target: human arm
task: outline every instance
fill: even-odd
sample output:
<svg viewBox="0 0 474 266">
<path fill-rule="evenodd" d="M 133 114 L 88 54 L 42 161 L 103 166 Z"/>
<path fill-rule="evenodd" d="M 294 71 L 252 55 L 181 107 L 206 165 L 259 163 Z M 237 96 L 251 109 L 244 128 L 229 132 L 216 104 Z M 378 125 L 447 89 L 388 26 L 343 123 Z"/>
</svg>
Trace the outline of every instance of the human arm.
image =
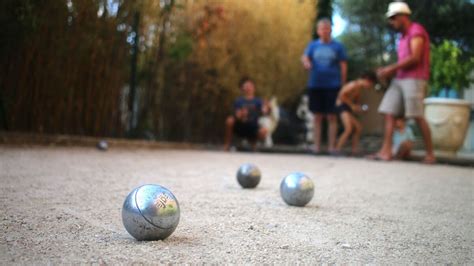
<svg viewBox="0 0 474 266">
<path fill-rule="evenodd" d="M 413 66 L 421 62 L 422 55 L 424 42 L 425 40 L 420 36 L 416 36 L 410 39 L 410 49 L 411 53 L 408 57 L 401 61 L 378 69 L 377 72 L 378 76 L 382 78 L 386 78 L 394 75 L 398 69 L 405 69 Z"/>
<path fill-rule="evenodd" d="M 236 119 L 240 121 L 244 121 L 247 119 L 248 115 L 248 109 L 244 107 L 243 103 L 241 99 L 237 99 L 234 103 L 234 115 Z"/>
<path fill-rule="evenodd" d="M 341 76 L 341 85 L 343 86 L 347 81 L 348 58 L 345 47 L 341 44 L 339 44 L 339 48 L 337 50 L 338 52 L 339 64 Z"/>
<path fill-rule="evenodd" d="M 360 112 L 361 110 L 360 106 L 356 103 L 356 97 L 351 96 L 357 91 L 357 83 L 353 81 L 349 83 L 344 86 L 343 87 L 340 92 L 338 98 L 339 101 L 349 106 L 353 111 Z"/>
<path fill-rule="evenodd" d="M 303 65 L 303 67 L 307 70 L 308 70 L 312 68 L 312 64 L 309 58 L 306 54 L 304 54 L 301 59 L 301 61 Z"/>
<path fill-rule="evenodd" d="M 245 108 L 239 108 L 241 109 L 236 109 L 235 112 L 235 116 L 237 120 L 241 121 L 245 121 L 247 118 L 248 114 L 248 110 Z"/>
<path fill-rule="evenodd" d="M 344 85 L 346 83 L 347 79 L 347 61 L 342 61 L 340 62 L 341 76 L 341 84 Z"/>
<path fill-rule="evenodd" d="M 262 115 L 266 115 L 270 112 L 271 108 L 270 104 L 268 100 L 263 100 L 261 106 L 262 104 L 261 109 L 261 113 Z"/>
<path fill-rule="evenodd" d="M 307 70 L 311 69 L 312 67 L 312 63 L 310 57 L 309 57 L 311 53 L 312 47 L 311 43 L 309 43 L 305 49 L 303 54 L 301 58 L 301 60 L 303 67 Z"/>
</svg>

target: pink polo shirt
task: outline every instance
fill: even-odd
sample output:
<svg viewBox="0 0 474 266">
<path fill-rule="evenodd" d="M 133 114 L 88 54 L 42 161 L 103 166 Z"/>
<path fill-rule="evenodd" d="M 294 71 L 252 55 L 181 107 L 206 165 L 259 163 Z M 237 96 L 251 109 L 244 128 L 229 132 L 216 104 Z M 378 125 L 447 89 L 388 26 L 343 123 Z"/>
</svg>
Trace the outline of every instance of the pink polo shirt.
<svg viewBox="0 0 474 266">
<path fill-rule="evenodd" d="M 419 36 L 422 37 L 424 41 L 422 50 L 421 61 L 417 64 L 410 67 L 406 69 L 398 69 L 396 77 L 400 79 L 412 78 L 417 79 L 429 80 L 430 70 L 430 41 L 429 36 L 423 26 L 417 23 L 412 23 L 406 33 L 402 35 L 399 41 L 398 50 L 398 63 L 411 55 L 410 42 L 411 38 Z"/>
</svg>

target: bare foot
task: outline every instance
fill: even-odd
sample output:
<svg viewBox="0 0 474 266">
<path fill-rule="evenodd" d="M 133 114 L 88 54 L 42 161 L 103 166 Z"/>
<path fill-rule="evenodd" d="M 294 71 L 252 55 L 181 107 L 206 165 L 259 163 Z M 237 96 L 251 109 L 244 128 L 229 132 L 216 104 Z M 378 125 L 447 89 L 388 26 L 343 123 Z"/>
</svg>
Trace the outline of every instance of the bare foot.
<svg viewBox="0 0 474 266">
<path fill-rule="evenodd" d="M 374 153 L 376 154 L 371 154 L 365 157 L 368 158 L 366 159 L 381 161 L 390 161 L 392 159 L 391 156 L 392 155 L 385 155 L 381 153 Z"/>
<path fill-rule="evenodd" d="M 422 162 L 425 164 L 435 164 L 436 162 L 436 160 L 434 156 L 432 155 L 426 155 Z"/>
<path fill-rule="evenodd" d="M 351 151 L 351 152 L 350 156 L 355 157 L 361 157 L 362 153 L 358 150 L 355 150 Z"/>
<path fill-rule="evenodd" d="M 320 148 L 314 145 L 310 148 L 310 153 L 318 155 L 319 154 L 321 154 L 321 152 Z"/>
</svg>

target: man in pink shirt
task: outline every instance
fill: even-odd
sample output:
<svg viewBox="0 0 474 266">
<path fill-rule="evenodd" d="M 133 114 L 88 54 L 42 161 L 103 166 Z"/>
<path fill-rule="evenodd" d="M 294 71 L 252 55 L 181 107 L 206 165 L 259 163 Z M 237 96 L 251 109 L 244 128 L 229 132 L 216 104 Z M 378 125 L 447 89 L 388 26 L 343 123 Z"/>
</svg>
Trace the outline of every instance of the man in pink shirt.
<svg viewBox="0 0 474 266">
<path fill-rule="evenodd" d="M 424 141 L 426 151 L 426 155 L 424 159 L 424 163 L 434 163 L 435 159 L 434 155 L 430 129 L 424 117 L 424 106 L 423 102 L 426 92 L 430 66 L 430 40 L 428 35 L 422 25 L 411 21 L 410 15 L 411 11 L 407 4 L 403 2 L 393 2 L 389 4 L 388 11 L 386 15 L 392 28 L 401 34 L 398 46 L 398 62 L 378 69 L 377 73 L 380 79 L 385 79 L 395 75 L 379 107 L 379 112 L 383 114 L 385 119 L 385 130 L 383 144 L 379 152 L 374 155 L 373 158 L 383 160 L 391 160 L 392 156 L 392 138 L 394 130 L 395 119 L 399 117 L 411 118 L 415 119 L 421 131 Z"/>
</svg>

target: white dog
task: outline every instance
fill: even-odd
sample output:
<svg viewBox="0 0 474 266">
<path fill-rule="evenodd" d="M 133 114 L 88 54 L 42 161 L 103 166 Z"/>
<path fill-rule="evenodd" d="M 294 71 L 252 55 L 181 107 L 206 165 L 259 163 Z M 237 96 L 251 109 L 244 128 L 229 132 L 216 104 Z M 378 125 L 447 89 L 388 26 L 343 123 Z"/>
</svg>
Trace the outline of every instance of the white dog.
<svg viewBox="0 0 474 266">
<path fill-rule="evenodd" d="M 305 126 L 306 130 L 305 141 L 306 143 L 310 143 L 313 142 L 313 128 L 314 124 L 313 119 L 313 115 L 309 108 L 309 98 L 307 95 L 303 95 L 297 109 L 296 114 L 297 112 L 297 117 L 305 121 Z"/>
<path fill-rule="evenodd" d="M 272 96 L 269 102 L 269 107 L 270 109 L 268 114 L 263 116 L 259 118 L 259 125 L 262 127 L 266 128 L 268 132 L 266 137 L 264 141 L 264 146 L 267 147 L 272 147 L 273 145 L 272 133 L 276 130 L 280 117 L 279 108 L 277 102 L 276 96 Z"/>
</svg>

